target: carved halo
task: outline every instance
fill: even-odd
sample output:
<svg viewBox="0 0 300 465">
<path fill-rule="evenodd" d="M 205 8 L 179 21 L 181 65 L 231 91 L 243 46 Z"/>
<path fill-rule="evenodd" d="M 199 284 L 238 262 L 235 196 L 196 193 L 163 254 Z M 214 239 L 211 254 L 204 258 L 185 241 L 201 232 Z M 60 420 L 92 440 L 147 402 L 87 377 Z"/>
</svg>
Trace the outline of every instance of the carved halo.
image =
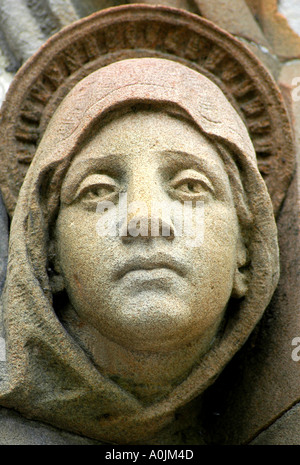
<svg viewBox="0 0 300 465">
<path fill-rule="evenodd" d="M 0 186 L 9 214 L 13 214 L 19 191 L 28 168 L 49 121 L 58 105 L 76 83 L 92 72 L 115 61 L 139 57 L 159 57 L 177 61 L 198 71 L 210 78 L 220 87 L 245 122 L 257 154 L 258 165 L 267 185 L 273 203 L 275 214 L 277 214 L 288 187 L 294 168 L 294 149 L 292 132 L 282 97 L 271 75 L 245 45 L 207 20 L 184 11 L 160 6 L 130 5 L 103 10 L 68 26 L 52 37 L 18 72 L 9 90 L 1 111 L 0 132 L 1 142 L 0 155 L 1 163 Z"/>
</svg>

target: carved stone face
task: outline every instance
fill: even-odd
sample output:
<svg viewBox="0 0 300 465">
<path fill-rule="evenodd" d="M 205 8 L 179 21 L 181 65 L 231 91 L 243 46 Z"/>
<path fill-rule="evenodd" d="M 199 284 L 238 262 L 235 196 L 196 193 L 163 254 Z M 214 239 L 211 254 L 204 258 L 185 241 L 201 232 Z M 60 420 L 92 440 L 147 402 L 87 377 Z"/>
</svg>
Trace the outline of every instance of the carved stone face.
<svg viewBox="0 0 300 465">
<path fill-rule="evenodd" d="M 107 338 L 130 349 L 159 352 L 173 350 L 198 339 L 201 353 L 207 350 L 218 329 L 227 303 L 232 291 L 234 273 L 236 266 L 239 229 L 228 178 L 222 162 L 215 147 L 190 123 L 162 113 L 139 112 L 121 117 L 104 126 L 84 147 L 75 158 L 63 183 L 60 209 L 56 229 L 57 245 L 61 269 L 71 303 L 82 320 L 88 322 Z M 98 236 L 96 228 L 100 216 L 96 212 L 98 201 L 109 200 L 117 205 L 120 200 L 119 192 L 126 192 L 128 204 L 135 201 L 146 202 L 149 217 L 153 200 L 169 205 L 176 200 L 182 204 L 186 201 L 193 201 L 193 209 L 198 201 L 204 202 L 204 236 L 201 246 L 191 246 L 184 231 L 180 236 L 171 236 L 163 236 L 161 229 L 158 236 L 152 237 L 150 231 L 148 236 Z M 155 211 L 154 217 L 160 221 L 159 211 Z"/>
</svg>

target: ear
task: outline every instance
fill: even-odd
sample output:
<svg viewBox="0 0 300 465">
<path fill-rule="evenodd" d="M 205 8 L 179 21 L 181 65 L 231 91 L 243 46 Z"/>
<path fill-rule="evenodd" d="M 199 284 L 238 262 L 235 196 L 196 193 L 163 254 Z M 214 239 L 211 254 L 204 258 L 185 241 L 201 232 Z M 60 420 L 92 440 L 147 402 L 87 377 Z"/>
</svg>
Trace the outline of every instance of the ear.
<svg viewBox="0 0 300 465">
<path fill-rule="evenodd" d="M 247 249 L 242 238 L 240 237 L 238 242 L 237 251 L 236 269 L 235 269 L 233 281 L 233 287 L 231 297 L 239 299 L 246 295 L 248 288 L 248 266 L 249 262 Z"/>
<path fill-rule="evenodd" d="M 58 254 L 57 255 L 55 240 L 51 238 L 49 245 L 48 251 L 49 269 L 49 279 L 52 293 L 55 294 L 64 290 L 65 286 L 63 277 L 61 273 L 61 269 Z"/>
</svg>

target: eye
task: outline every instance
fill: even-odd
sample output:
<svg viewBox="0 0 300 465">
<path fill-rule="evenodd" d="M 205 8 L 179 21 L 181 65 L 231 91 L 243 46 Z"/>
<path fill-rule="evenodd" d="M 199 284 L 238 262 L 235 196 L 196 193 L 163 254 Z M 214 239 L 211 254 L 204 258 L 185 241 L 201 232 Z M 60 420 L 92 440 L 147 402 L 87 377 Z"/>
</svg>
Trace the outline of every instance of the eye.
<svg viewBox="0 0 300 465">
<path fill-rule="evenodd" d="M 87 177 L 80 185 L 76 193 L 74 200 L 86 202 L 98 202 L 102 200 L 111 200 L 119 190 L 119 186 L 117 182 L 112 178 L 110 176 L 98 174 L 94 174 Z"/>
<path fill-rule="evenodd" d="M 199 193 L 203 191 L 203 186 L 199 181 L 193 180 L 188 180 L 184 181 L 176 187 L 175 187 L 177 191 L 179 191 L 187 193 L 195 194 Z"/>
<path fill-rule="evenodd" d="M 113 193 L 115 190 L 114 186 L 106 185 L 93 185 L 95 186 L 90 186 L 86 187 L 83 191 L 80 192 L 79 197 L 88 200 L 92 200 L 101 198 L 105 197 L 111 193 Z"/>
<path fill-rule="evenodd" d="M 211 182 L 204 174 L 197 171 L 189 169 L 190 170 L 184 170 L 178 173 L 174 177 L 171 182 L 171 187 L 172 191 L 178 195 L 183 197 L 183 199 L 191 199 L 200 198 L 204 194 L 210 193 L 214 193 L 214 189 Z"/>
</svg>

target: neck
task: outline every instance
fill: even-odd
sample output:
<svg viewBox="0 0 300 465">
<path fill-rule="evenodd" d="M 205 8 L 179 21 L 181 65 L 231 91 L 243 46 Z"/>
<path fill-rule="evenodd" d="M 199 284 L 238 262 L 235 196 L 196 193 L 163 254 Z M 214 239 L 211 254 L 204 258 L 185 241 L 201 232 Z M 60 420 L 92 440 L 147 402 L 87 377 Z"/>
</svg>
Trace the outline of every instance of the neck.
<svg viewBox="0 0 300 465">
<path fill-rule="evenodd" d="M 132 394 L 146 405 L 158 401 L 167 395 L 188 376 L 193 367 L 202 355 L 199 351 L 199 343 L 196 341 L 180 349 L 172 352 L 155 353 L 149 352 L 133 351 L 118 344 L 108 339 L 98 332 L 95 328 L 80 320 L 73 308 L 69 305 L 62 314 L 62 322 L 70 334 L 90 357 L 93 362 L 99 370 L 101 374 L 108 377 L 118 384 L 124 389 Z"/>
</svg>

